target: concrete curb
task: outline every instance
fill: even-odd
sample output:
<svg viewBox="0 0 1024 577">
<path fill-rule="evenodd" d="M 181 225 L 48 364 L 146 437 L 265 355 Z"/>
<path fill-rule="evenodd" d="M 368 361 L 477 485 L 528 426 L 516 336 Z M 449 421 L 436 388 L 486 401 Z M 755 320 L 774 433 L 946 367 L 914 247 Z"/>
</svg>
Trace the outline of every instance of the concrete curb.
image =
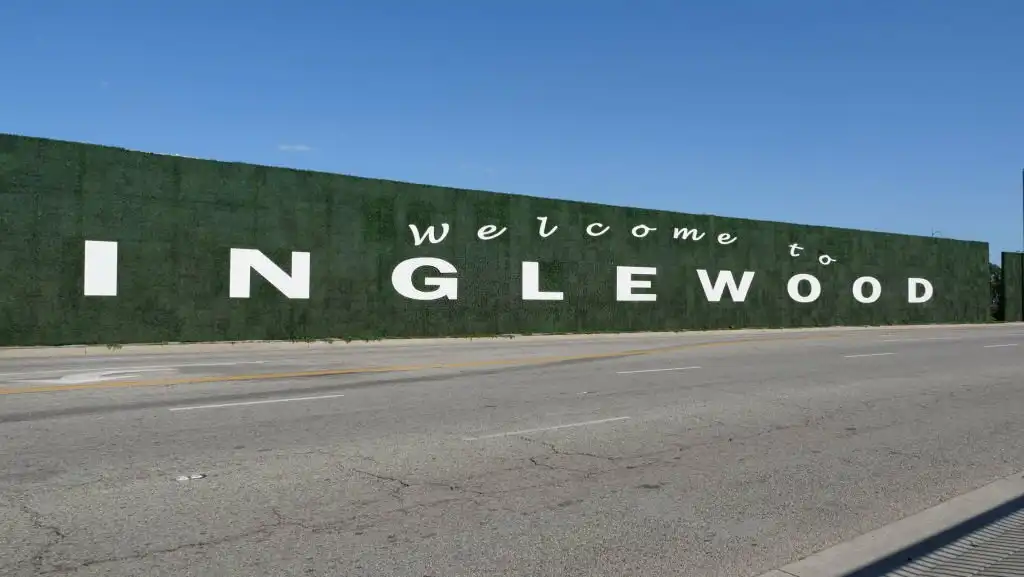
<svg viewBox="0 0 1024 577">
<path fill-rule="evenodd" d="M 573 340 L 580 341 L 597 341 L 615 339 L 718 337 L 760 335 L 840 332 L 903 331 L 944 329 L 953 330 L 985 329 L 1003 327 L 1024 329 L 1024 323 L 1000 323 L 996 324 L 962 324 L 835 327 L 818 327 L 775 329 L 743 329 L 700 331 L 662 332 L 554 334 L 540 335 L 507 335 L 480 337 L 467 337 L 388 339 L 377 341 L 345 341 L 340 339 L 311 341 L 234 341 L 179 343 L 139 343 L 110 347 L 106 345 L 79 345 L 24 347 L 0 347 L 0 358 L 43 358 L 77 356 L 120 356 L 136 354 L 203 353 L 282 350 L 369 347 L 448 346 L 457 345 L 486 345 L 498 342 L 540 342 Z"/>
<path fill-rule="evenodd" d="M 843 577 L 855 571 L 909 547 L 1010 501 L 1024 496 L 1024 472 L 1018 472 L 981 488 L 959 496 L 919 513 L 819 552 L 780 568 L 763 574 L 757 577 Z"/>
</svg>

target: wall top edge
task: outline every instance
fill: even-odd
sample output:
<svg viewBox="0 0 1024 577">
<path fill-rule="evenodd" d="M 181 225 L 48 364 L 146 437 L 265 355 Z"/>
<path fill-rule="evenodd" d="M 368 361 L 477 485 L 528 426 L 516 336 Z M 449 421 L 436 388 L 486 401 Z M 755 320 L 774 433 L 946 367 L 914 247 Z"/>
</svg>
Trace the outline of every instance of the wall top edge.
<svg viewBox="0 0 1024 577">
<path fill-rule="evenodd" d="M 259 168 L 372 182 L 381 182 L 425 188 L 444 189 L 473 193 L 484 194 L 568 204 L 665 213 L 712 218 L 725 218 L 739 222 L 774 224 L 790 226 L 810 227 L 836 231 L 877 234 L 918 239 L 929 239 L 939 242 L 974 245 L 989 251 L 989 242 L 969 239 L 961 239 L 866 229 L 860 229 L 780 221 L 767 220 L 702 213 L 691 213 L 655 208 L 631 206 L 544 197 L 522 194 L 421 183 L 382 178 L 376 178 L 299 168 L 214 159 L 140 150 L 119 146 L 10 133 L 0 132 L 0 138 L 11 138 L 43 144 L 49 143 L 73 146 L 96 148 L 122 152 L 175 159 L 181 161 Z"/>
</svg>

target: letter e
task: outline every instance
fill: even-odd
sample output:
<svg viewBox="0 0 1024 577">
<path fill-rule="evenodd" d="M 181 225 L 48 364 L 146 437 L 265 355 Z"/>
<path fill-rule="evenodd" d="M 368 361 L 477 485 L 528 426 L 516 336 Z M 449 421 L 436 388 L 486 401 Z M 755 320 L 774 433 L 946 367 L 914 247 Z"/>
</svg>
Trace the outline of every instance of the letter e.
<svg viewBox="0 0 1024 577">
<path fill-rule="evenodd" d="M 647 280 L 634 280 L 632 275 L 656 275 L 657 269 L 653 267 L 636 267 L 620 266 L 616 268 L 616 301 L 651 302 L 656 300 L 656 294 L 637 294 L 631 291 L 635 288 L 651 288 L 652 282 Z"/>
</svg>

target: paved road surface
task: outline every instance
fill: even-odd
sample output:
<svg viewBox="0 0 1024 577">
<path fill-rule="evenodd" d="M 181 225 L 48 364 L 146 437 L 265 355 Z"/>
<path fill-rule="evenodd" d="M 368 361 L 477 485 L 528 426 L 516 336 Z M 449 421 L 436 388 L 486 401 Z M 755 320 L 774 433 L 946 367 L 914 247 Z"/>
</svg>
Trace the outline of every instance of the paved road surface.
<svg viewBox="0 0 1024 577">
<path fill-rule="evenodd" d="M 529 338 L 414 343 L 154 347 L 100 353 L 11 351 L 0 353 L 0 572 L 12 576 L 433 576 L 751 576 L 766 571 L 1024 469 L 1024 325 L 1001 326 Z"/>
</svg>

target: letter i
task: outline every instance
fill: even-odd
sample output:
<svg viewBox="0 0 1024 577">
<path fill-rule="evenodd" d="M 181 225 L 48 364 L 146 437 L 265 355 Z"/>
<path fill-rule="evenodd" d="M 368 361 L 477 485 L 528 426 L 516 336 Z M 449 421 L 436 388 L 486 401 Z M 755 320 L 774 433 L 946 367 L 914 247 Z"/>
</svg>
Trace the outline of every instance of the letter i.
<svg viewBox="0 0 1024 577">
<path fill-rule="evenodd" d="M 94 241 L 86 240 L 84 252 L 83 295 L 88 296 L 116 296 L 118 287 L 118 243 L 109 241 Z"/>
</svg>

